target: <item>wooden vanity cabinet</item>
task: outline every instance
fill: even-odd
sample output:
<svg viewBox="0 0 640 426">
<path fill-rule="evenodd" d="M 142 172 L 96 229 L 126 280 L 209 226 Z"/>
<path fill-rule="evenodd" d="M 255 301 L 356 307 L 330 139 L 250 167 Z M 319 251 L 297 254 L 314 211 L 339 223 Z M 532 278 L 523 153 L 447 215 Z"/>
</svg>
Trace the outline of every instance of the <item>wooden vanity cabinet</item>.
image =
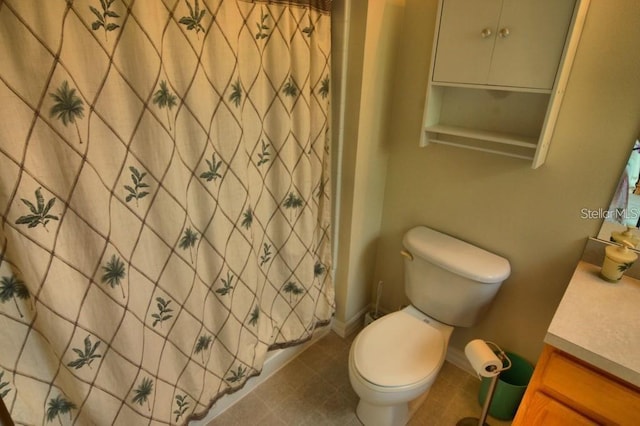
<svg viewBox="0 0 640 426">
<path fill-rule="evenodd" d="M 530 425 L 550 426 L 557 425 L 640 425 L 640 389 L 567 354 L 551 346 L 546 345 L 537 364 L 532 378 L 512 424 L 515 426 Z"/>
<path fill-rule="evenodd" d="M 590 0 L 440 0 L 439 4 L 423 122 L 421 146 L 437 143 L 488 152 L 530 160 L 534 169 L 544 163 Z"/>
</svg>

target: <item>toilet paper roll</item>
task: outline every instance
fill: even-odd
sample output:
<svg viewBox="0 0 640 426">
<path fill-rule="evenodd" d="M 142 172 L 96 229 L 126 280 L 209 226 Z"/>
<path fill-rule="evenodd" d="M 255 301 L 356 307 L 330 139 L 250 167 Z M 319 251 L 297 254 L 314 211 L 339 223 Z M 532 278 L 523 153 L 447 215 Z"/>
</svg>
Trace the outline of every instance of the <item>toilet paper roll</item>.
<svg viewBox="0 0 640 426">
<path fill-rule="evenodd" d="M 498 375 L 502 368 L 502 362 L 488 345 L 482 339 L 475 339 L 468 343 L 465 348 L 465 355 L 478 375 L 485 377 L 492 377 Z"/>
</svg>

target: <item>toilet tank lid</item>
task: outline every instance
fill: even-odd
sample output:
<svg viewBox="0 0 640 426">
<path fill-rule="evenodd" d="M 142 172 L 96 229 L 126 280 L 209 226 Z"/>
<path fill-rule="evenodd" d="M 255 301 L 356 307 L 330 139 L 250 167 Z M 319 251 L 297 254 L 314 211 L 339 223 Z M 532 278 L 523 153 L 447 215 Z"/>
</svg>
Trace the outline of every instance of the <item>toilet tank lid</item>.
<svg viewBox="0 0 640 426">
<path fill-rule="evenodd" d="M 508 260 L 478 247 L 425 226 L 419 226 L 411 229 L 404 235 L 403 246 L 416 257 L 420 257 L 449 271 L 473 280 L 484 283 L 496 283 L 504 281 L 510 274 L 510 265 Z"/>
</svg>

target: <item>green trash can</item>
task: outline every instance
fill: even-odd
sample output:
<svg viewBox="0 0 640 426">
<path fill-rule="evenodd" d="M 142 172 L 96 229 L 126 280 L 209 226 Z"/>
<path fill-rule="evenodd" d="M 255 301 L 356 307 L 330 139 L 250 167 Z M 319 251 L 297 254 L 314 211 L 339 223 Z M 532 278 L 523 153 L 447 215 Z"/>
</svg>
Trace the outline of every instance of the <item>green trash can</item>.
<svg viewBox="0 0 640 426">
<path fill-rule="evenodd" d="M 511 368 L 503 372 L 499 375 L 494 394 L 489 410 L 489 415 L 497 419 L 504 420 L 509 420 L 513 419 L 530 380 L 534 370 L 534 366 L 526 360 L 516 354 L 505 352 L 513 364 Z M 492 378 L 482 378 L 482 381 L 478 397 L 479 405 L 483 407 Z"/>
</svg>

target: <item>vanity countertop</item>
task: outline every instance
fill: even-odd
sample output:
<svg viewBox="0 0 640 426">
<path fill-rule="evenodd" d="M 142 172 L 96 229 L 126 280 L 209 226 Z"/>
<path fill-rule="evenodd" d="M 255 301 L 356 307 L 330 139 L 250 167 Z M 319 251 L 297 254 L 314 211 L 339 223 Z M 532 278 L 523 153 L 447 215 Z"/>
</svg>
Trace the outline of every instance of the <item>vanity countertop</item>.
<svg viewBox="0 0 640 426">
<path fill-rule="evenodd" d="M 599 277 L 600 267 L 581 260 L 577 267 L 548 329 L 544 341 L 567 353 L 585 361 L 636 386 L 640 386 L 640 280 L 625 276 L 617 283 L 609 283 Z"/>
</svg>

